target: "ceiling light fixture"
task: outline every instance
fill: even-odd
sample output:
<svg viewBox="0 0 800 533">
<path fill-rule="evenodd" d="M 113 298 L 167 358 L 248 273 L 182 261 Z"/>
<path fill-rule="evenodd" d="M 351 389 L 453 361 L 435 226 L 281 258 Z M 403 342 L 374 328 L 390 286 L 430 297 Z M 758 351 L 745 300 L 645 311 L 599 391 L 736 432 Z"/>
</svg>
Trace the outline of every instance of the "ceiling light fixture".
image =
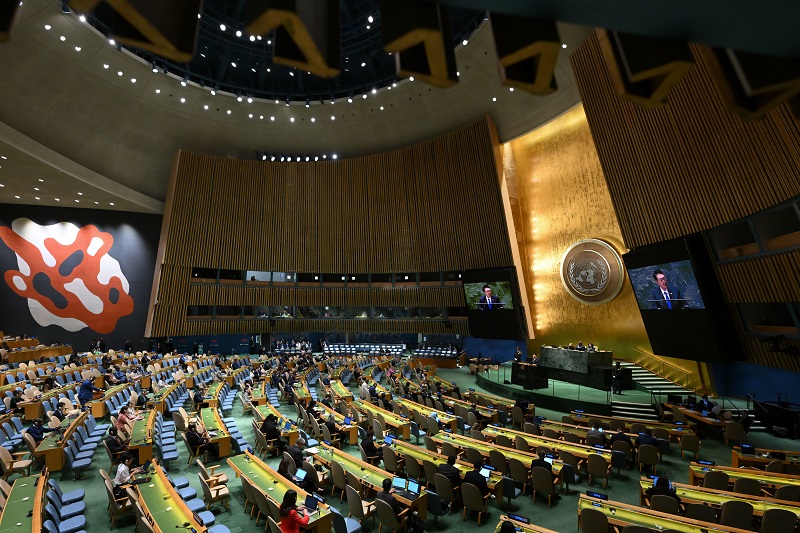
<svg viewBox="0 0 800 533">
<path fill-rule="evenodd" d="M 220 24 L 220 27 L 219 25 L 220 30 L 224 32 L 227 28 L 225 24 Z"/>
<path fill-rule="evenodd" d="M 237 30 L 235 34 L 236 34 L 237 37 L 241 37 L 242 35 L 242 34 L 241 30 Z"/>
</svg>

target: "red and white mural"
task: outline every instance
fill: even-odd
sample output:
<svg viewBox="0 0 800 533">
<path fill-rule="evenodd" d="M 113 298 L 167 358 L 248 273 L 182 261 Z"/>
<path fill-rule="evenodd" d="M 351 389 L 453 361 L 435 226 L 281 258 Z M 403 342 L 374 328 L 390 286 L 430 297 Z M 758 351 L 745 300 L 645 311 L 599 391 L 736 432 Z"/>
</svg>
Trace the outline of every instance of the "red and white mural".
<svg viewBox="0 0 800 533">
<path fill-rule="evenodd" d="M 40 225 L 27 218 L 16 218 L 9 227 L 0 227 L 0 238 L 16 255 L 17 269 L 7 269 L 3 278 L 13 292 L 26 299 L 32 317 L 39 326 L 58 326 L 69 332 L 75 332 L 88 328 L 102 334 L 113 332 L 120 319 L 134 313 L 134 303 L 129 282 L 122 270 L 119 261 L 109 254 L 114 242 L 113 236 L 91 224 L 80 227 L 72 222 L 61 222 L 50 225 Z"/>
</svg>

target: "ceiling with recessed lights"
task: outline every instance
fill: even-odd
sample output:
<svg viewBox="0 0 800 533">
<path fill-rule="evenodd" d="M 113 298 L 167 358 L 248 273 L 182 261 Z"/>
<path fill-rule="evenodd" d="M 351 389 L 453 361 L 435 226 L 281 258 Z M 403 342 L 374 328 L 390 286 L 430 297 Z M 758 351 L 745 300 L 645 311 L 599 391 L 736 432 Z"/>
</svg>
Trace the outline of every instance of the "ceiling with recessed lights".
<svg viewBox="0 0 800 533">
<path fill-rule="evenodd" d="M 500 86 L 491 30 L 485 23 L 456 49 L 459 83 L 451 89 L 439 89 L 408 79 L 377 87 L 362 94 L 333 99 L 287 102 L 215 91 L 174 74 L 154 71 L 150 62 L 125 49 L 119 49 L 87 21 L 83 23 L 75 13 L 63 14 L 58 0 L 27 0 L 9 42 L 0 45 L 0 66 L 5 76 L 0 88 L 0 145 L 37 147 L 39 163 L 59 170 L 69 161 L 71 172 L 55 172 L 48 194 L 35 201 L 33 187 L 10 194 L 10 183 L 27 179 L 29 186 L 35 176 L 7 176 L 0 167 L 0 193 L 0 202 L 58 204 L 71 192 L 73 208 L 86 205 L 76 193 L 94 191 L 89 207 L 114 203 L 116 208 L 146 212 L 162 210 L 172 158 L 178 149 L 239 158 L 309 158 L 351 157 L 389 150 L 438 135 L 488 115 L 495 121 L 502 141 L 510 140 L 561 114 L 579 101 L 568 59 L 569 51 L 581 43 L 590 30 L 579 26 L 558 25 L 564 46 L 555 74 L 560 90 L 543 98 Z M 85 189 L 76 189 L 76 178 Z"/>
</svg>

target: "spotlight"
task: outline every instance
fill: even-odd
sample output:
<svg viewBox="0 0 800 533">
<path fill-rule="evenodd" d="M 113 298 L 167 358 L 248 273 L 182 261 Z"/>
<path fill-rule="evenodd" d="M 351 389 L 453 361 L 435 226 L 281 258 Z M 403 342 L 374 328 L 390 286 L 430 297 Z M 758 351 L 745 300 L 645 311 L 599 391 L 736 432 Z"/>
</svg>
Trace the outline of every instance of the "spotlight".
<svg viewBox="0 0 800 533">
<path fill-rule="evenodd" d="M 372 92 L 372 93 L 374 96 L 377 92 L 376 88 L 373 88 L 371 92 Z"/>
<path fill-rule="evenodd" d="M 370 24 L 374 22 L 374 19 L 372 15 L 368 16 L 368 19 L 367 19 Z"/>
<path fill-rule="evenodd" d="M 263 154 L 261 158 L 262 158 L 262 161 L 266 161 L 267 159 L 267 155 L 265 154 Z"/>
<path fill-rule="evenodd" d="M 274 161 L 276 160 L 276 156 L 274 155 L 271 156 L 271 161 L 275 162 Z"/>
<path fill-rule="evenodd" d="M 82 14 L 79 16 L 79 20 L 82 22 L 86 22 L 86 18 L 85 15 Z"/>
<path fill-rule="evenodd" d="M 236 32 L 236 36 L 241 38 L 242 34 L 241 30 L 237 30 Z"/>
<path fill-rule="evenodd" d="M 181 82 L 180 81 L 181 86 L 186 87 L 187 85 L 188 80 L 188 76 L 184 76 L 184 77 Z"/>
<path fill-rule="evenodd" d="M 154 62 L 151 62 L 151 69 L 153 73 L 158 73 L 159 69 L 156 66 Z"/>
<path fill-rule="evenodd" d="M 306 162 L 310 161 L 310 157 L 308 156 L 307 155 L 305 160 Z"/>
<path fill-rule="evenodd" d="M 248 97 L 247 100 L 248 103 L 252 103 L 253 102 L 253 98 L 252 97 Z"/>
<path fill-rule="evenodd" d="M 310 101 L 308 98 L 305 105 L 306 108 L 309 108 L 310 106 Z"/>
<path fill-rule="evenodd" d="M 352 96 L 348 97 L 347 101 L 349 102 L 347 103 L 352 103 L 353 101 Z"/>
<path fill-rule="evenodd" d="M 299 156 L 296 158 L 296 162 L 300 162 L 301 161 L 301 157 Z"/>
<path fill-rule="evenodd" d="M 317 156 L 315 156 L 314 161 L 319 161 L 319 157 Z"/>
<path fill-rule="evenodd" d="M 227 29 L 225 24 L 220 24 L 220 30 L 224 32 Z"/>
</svg>

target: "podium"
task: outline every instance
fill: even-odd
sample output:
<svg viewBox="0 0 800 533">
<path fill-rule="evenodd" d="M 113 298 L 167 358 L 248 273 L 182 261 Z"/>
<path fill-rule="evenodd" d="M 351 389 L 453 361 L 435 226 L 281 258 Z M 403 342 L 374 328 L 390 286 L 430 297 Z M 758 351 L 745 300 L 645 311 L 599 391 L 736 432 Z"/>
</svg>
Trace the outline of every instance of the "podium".
<svg viewBox="0 0 800 533">
<path fill-rule="evenodd" d="M 520 362 L 514 362 L 512 366 L 512 384 L 518 385 L 528 390 L 533 389 L 542 389 L 548 387 L 547 371 L 545 368 L 532 364 Z"/>
</svg>

